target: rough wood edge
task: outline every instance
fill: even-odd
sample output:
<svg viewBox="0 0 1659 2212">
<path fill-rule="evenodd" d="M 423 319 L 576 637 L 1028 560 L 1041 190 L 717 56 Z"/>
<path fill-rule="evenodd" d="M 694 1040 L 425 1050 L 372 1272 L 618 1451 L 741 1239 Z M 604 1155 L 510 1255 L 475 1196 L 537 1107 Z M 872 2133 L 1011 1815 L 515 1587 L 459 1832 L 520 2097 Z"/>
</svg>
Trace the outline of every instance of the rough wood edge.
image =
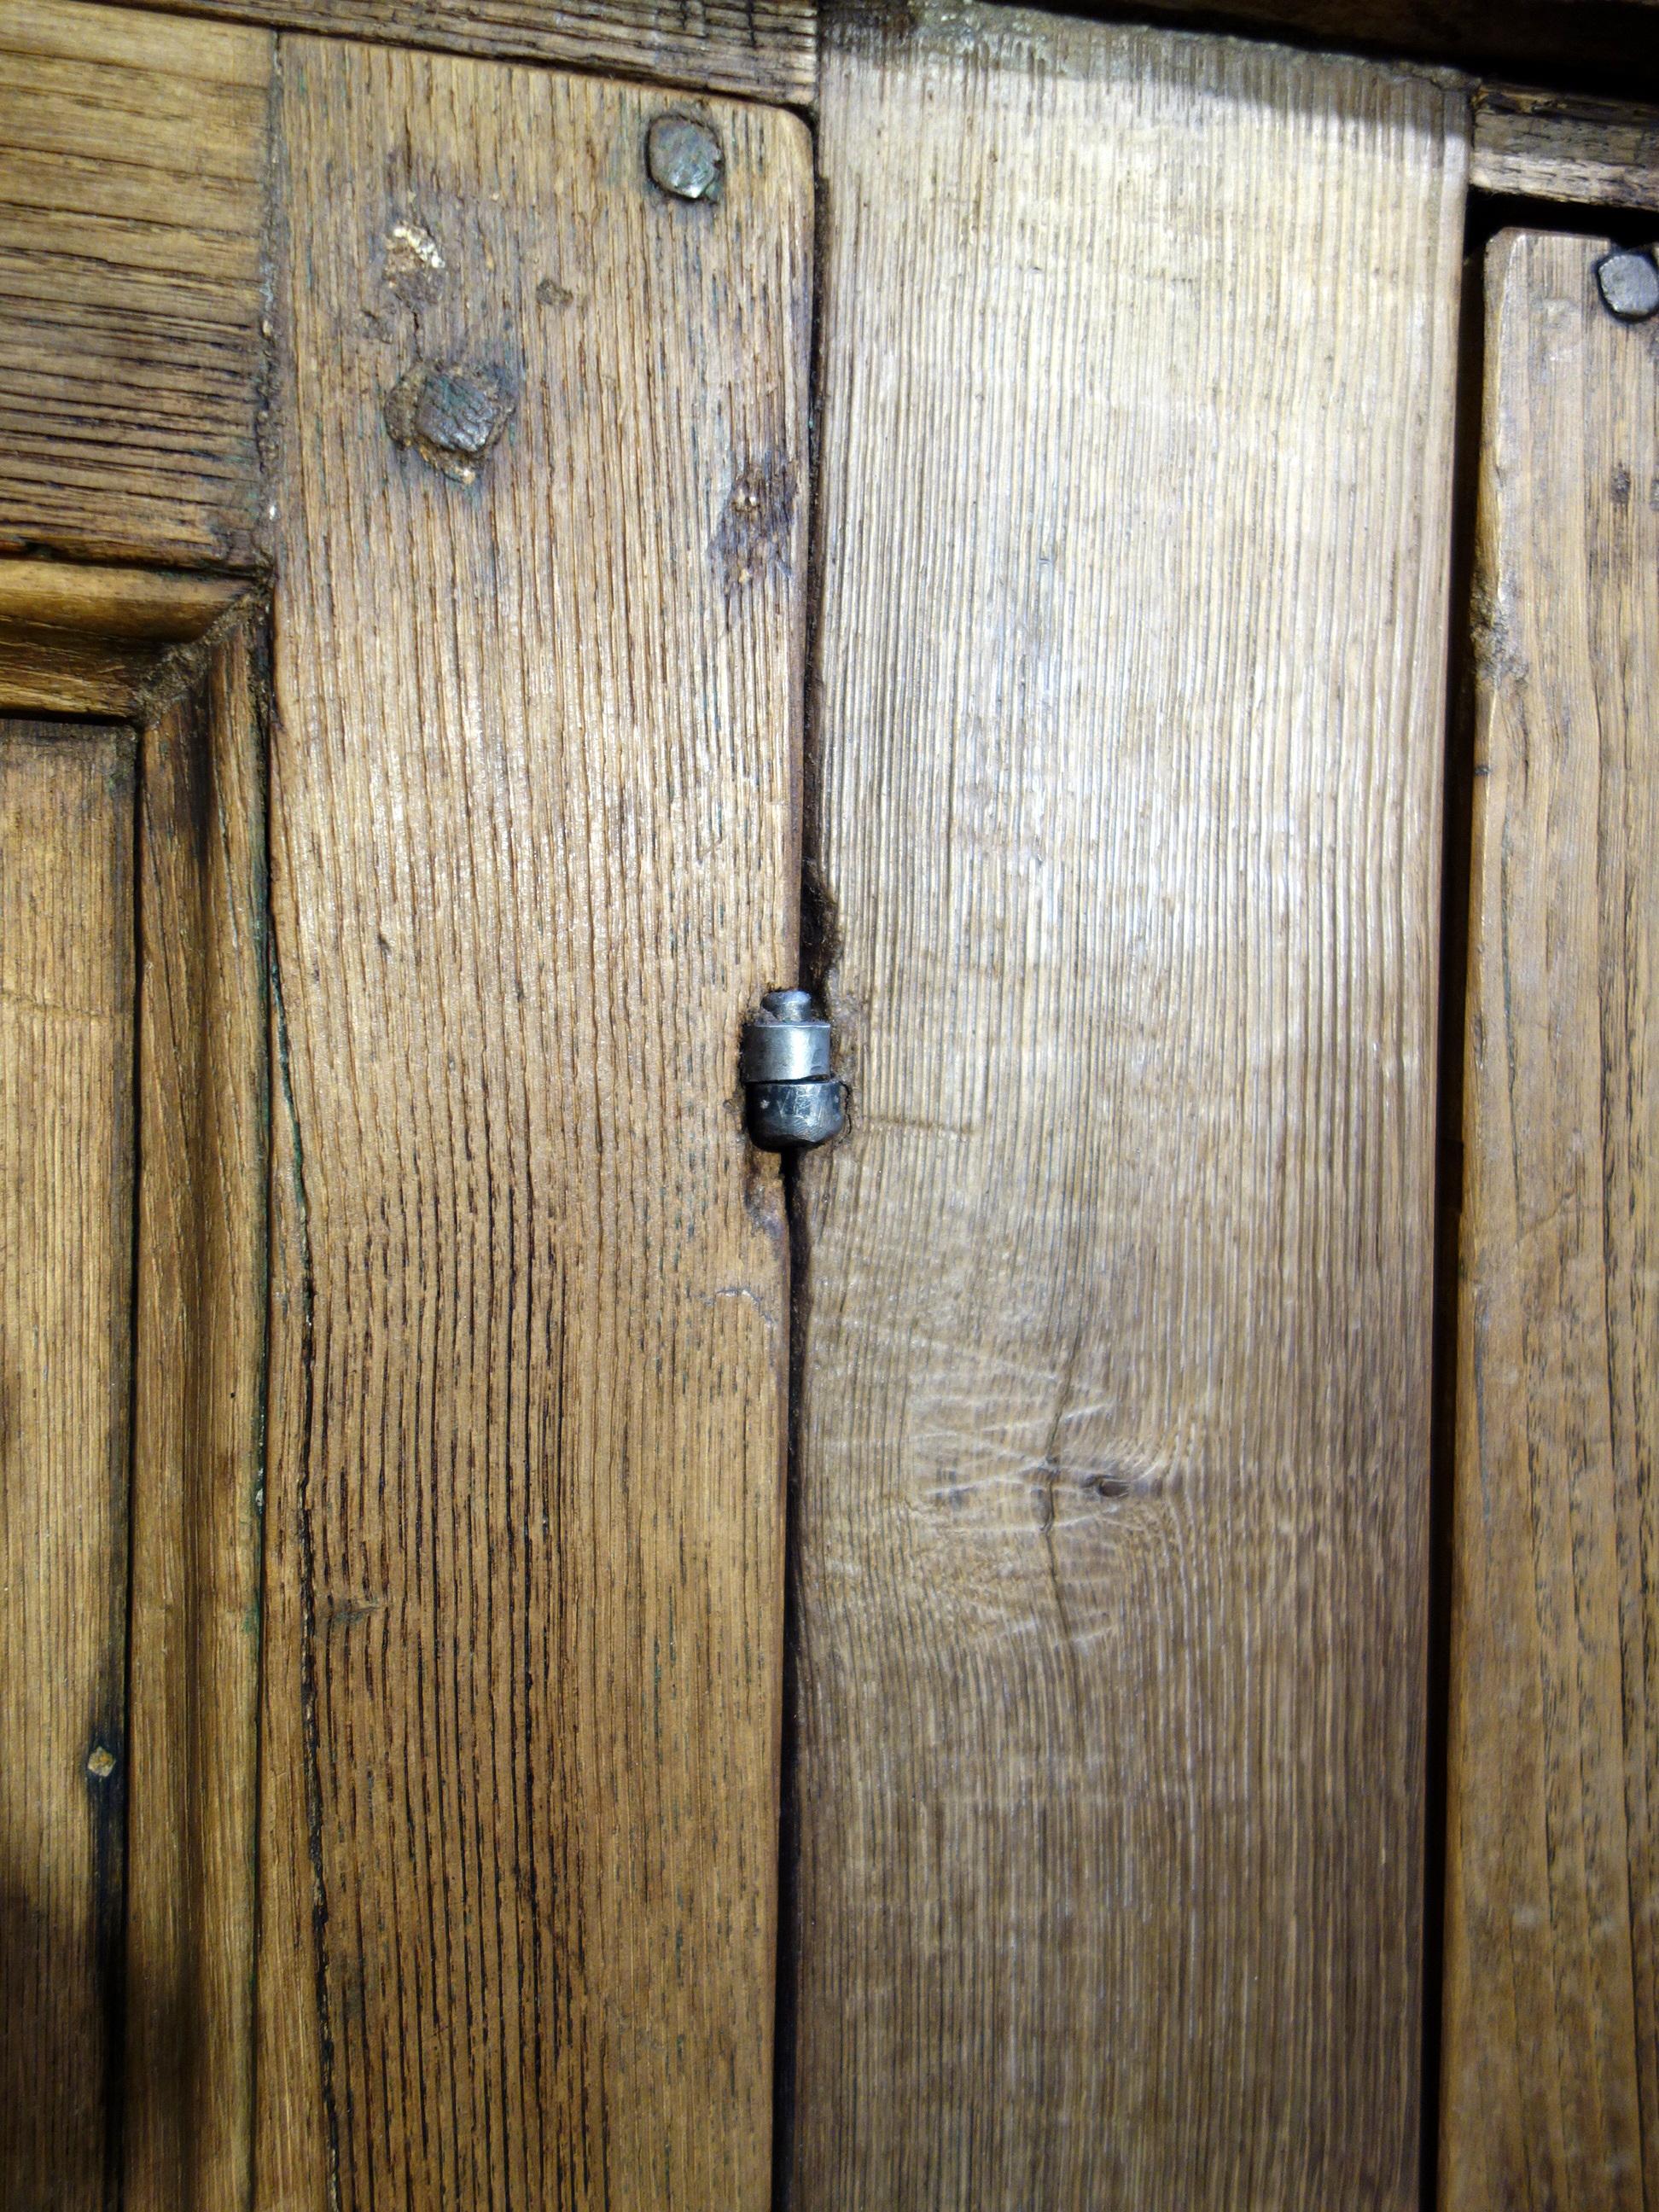
<svg viewBox="0 0 1659 2212">
<path fill-rule="evenodd" d="M 1477 84 L 1472 97 L 1471 187 L 1492 193 L 1633 210 L 1659 210 L 1659 108 L 1495 83 Z"/>
</svg>

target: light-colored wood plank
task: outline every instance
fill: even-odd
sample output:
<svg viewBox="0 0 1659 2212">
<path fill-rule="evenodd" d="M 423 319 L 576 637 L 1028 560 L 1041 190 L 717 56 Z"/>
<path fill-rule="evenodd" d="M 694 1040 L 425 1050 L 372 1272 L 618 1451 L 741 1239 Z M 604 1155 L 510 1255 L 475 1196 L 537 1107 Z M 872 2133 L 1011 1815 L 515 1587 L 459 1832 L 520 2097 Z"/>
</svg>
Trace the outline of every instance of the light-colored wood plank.
<svg viewBox="0 0 1659 2212">
<path fill-rule="evenodd" d="M 255 1853 L 268 1136 L 265 1014 L 264 648 L 255 627 L 227 636 L 199 677 L 143 731 L 139 820 L 141 1089 L 131 1537 L 127 2064 L 124 2203 L 131 2212 L 234 2212 L 251 2201 Z"/>
<path fill-rule="evenodd" d="M 1655 1252 L 1659 1249 L 1659 361 L 1651 326 L 1620 325 L 1600 307 L 1593 270 L 1606 246 L 1584 238 L 1510 233 L 1489 248 L 1486 392 L 1478 532 L 1474 823 L 1460 1304 L 1442 2203 L 1460 2212 L 1532 2212 L 1569 2205 L 1632 2212 L 1659 2203 L 1659 1597 Z"/>
<path fill-rule="evenodd" d="M 0 21 L 0 550 L 47 549 L 94 559 L 246 567 L 258 553 L 262 271 L 272 40 L 269 33 L 66 0 L 7 0 Z"/>
<path fill-rule="evenodd" d="M 179 12 L 274 27 L 580 69 L 793 105 L 809 105 L 816 94 L 817 0 L 179 0 Z"/>
<path fill-rule="evenodd" d="M 769 2197 L 787 1263 L 776 1171 L 749 1154 L 734 1091 L 744 1011 L 795 962 L 798 739 L 802 683 L 811 158 L 805 126 L 778 110 L 708 106 L 726 161 L 718 205 L 667 199 L 645 177 L 647 125 L 678 102 L 606 82 L 327 41 L 284 43 L 281 133 L 290 258 L 278 346 L 283 485 L 273 730 L 272 909 L 279 994 L 262 1810 L 258 2176 L 271 2205 L 756 2209 Z M 510 404 L 505 429 L 468 485 L 390 438 L 385 403 L 425 361 L 473 378 L 475 418 Z M 403 225 L 421 244 L 388 269 L 383 243 Z"/>
<path fill-rule="evenodd" d="M 118 731 L 48 736 L 9 722 L 0 725 L 0 2199 L 9 2208 L 113 2203 L 119 2086 L 124 1797 L 126 1771 L 125 1675 L 132 1212 L 132 742 Z"/>
<path fill-rule="evenodd" d="M 1659 210 L 1659 110 L 1624 106 L 1612 101 L 1488 85 L 1474 94 L 1471 185 L 1491 192 L 1620 208 Z"/>
<path fill-rule="evenodd" d="M 180 646 L 197 641 L 233 607 L 248 587 L 237 580 L 177 573 L 47 561 L 0 560 L 0 711 L 108 715 L 142 721 L 148 696 L 169 685 L 170 669 Z"/>
<path fill-rule="evenodd" d="M 818 141 L 823 213 L 820 854 L 840 940 L 827 980 L 855 1085 L 851 1139 L 805 1170 L 810 1282 L 802 1360 L 793 2207 L 1077 2212 L 1109 2205 L 1278 2209 L 1416 2206 L 1436 931 L 1451 430 L 1468 109 L 1452 92 L 1382 69 L 1244 46 L 953 6 L 896 38 L 864 17 L 827 31 Z"/>
</svg>

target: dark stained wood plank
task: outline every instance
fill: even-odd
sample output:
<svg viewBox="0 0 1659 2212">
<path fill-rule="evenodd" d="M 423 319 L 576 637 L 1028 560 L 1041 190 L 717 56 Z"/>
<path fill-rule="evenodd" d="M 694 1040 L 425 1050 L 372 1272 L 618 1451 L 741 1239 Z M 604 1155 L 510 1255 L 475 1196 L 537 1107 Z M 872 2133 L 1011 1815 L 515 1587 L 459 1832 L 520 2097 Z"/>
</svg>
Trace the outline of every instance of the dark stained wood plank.
<svg viewBox="0 0 1659 2212">
<path fill-rule="evenodd" d="M 1659 210 L 1659 109 L 1503 86 L 1486 86 L 1474 94 L 1471 185 L 1495 193 L 1615 208 Z"/>
<path fill-rule="evenodd" d="M 810 105 L 816 93 L 817 0 L 182 0 L 178 12 L 296 30 L 574 68 L 793 105 Z"/>
<path fill-rule="evenodd" d="M 593 79 L 335 42 L 284 41 L 280 134 L 290 262 L 279 316 L 280 514 L 271 822 L 277 1037 L 262 1812 L 258 2177 L 272 2204 L 760 2209 L 769 2185 L 787 1284 L 778 1176 L 748 1152 L 734 1092 L 744 1010 L 795 964 L 811 198 L 806 131 L 782 112 L 704 102 L 726 161 L 718 205 L 665 198 L 645 176 L 647 127 L 684 101 Z"/>
<path fill-rule="evenodd" d="M 1510 233 L 1488 249 L 1486 389 L 1478 538 L 1474 873 L 1465 1091 L 1441 2203 L 1461 2212 L 1531 2212 L 1569 2205 L 1632 2212 L 1659 2203 L 1659 1598 L 1655 1253 L 1659 1249 L 1659 1034 L 1653 887 L 1659 862 L 1659 361 L 1651 325 L 1620 325 L 1601 307 L 1593 272 L 1606 246 L 1587 238 Z"/>
<path fill-rule="evenodd" d="M 52 733 L 0 722 L 0 2199 L 9 2207 L 95 2207 L 116 2203 L 121 2028 L 127 1505 L 132 1233 L 133 922 L 132 740 L 118 730 Z"/>
<path fill-rule="evenodd" d="M 143 734 L 139 843 L 141 1085 L 134 1419 L 128 1885 L 128 2031 L 124 2202 L 129 2212 L 216 2212 L 251 2203 L 257 1757 L 269 1130 L 265 992 L 264 651 L 257 624 L 228 634 Z"/>
<path fill-rule="evenodd" d="M 0 550 L 65 553 L 88 559 L 247 567 L 258 556 L 261 523 L 258 430 L 264 360 L 262 272 L 272 41 L 269 33 L 66 0 L 8 0 L 0 19 Z"/>
<path fill-rule="evenodd" d="M 823 216 L 820 842 L 826 981 L 854 1082 L 852 1136 L 804 1171 L 807 1285 L 799 1492 L 799 1782 L 792 2207 L 1079 2212 L 1104 2206 L 1414 2208 L 1417 2191 L 1436 936 L 1451 433 L 1467 126 L 1463 100 L 1420 78 L 1268 49 L 951 6 L 898 36 L 863 17 L 827 33 L 818 148 Z"/>
</svg>

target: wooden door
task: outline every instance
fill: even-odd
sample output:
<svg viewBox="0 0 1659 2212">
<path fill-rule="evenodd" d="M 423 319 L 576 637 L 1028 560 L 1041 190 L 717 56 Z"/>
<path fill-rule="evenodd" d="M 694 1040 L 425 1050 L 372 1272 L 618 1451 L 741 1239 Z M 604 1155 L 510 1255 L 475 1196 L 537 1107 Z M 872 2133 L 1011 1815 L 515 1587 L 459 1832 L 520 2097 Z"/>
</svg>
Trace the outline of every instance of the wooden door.
<svg viewBox="0 0 1659 2212">
<path fill-rule="evenodd" d="M 0 2190 L 7 2205 L 128 2212 L 1321 2212 L 1420 2203 L 1425 2007 L 1436 2000 L 1424 1863 L 1444 702 L 1472 83 L 1386 61 L 991 5 L 7 0 L 0 13 Z M 1621 1410 L 1599 1492 L 1583 1439 L 1546 1409 L 1577 1481 L 1576 1520 L 1528 1554 L 1515 1495 L 1485 1520 L 1486 1432 L 1464 1425 L 1445 2167 L 1455 2203 L 1639 2202 L 1651 1992 L 1614 1893 L 1643 1877 L 1642 979 L 1634 675 L 1603 696 L 1654 549 L 1643 538 L 1646 337 L 1594 322 L 1583 239 L 1509 241 L 1492 266 L 1483 556 L 1501 613 L 1553 525 L 1504 502 L 1512 435 L 1556 470 L 1548 515 L 1584 495 L 1602 594 L 1554 650 L 1603 732 L 1595 781 L 1504 782 L 1495 767 L 1478 818 L 1486 839 L 1594 820 L 1596 890 L 1582 870 L 1478 909 L 1471 1155 L 1483 1146 L 1501 1167 L 1493 950 L 1510 919 L 1567 961 L 1577 1119 L 1526 1108 L 1547 1138 L 1527 1208 L 1614 1194 L 1605 1328 Z M 824 998 L 853 1094 L 844 1139 L 787 1171 L 749 1143 L 737 1062 L 740 1029 L 763 992 L 803 980 Z M 1488 1785 L 1493 1716 L 1513 1715 L 1515 1604 L 1578 1601 L 1578 1732 Z M 1467 1346 L 1526 1293 L 1484 1153 L 1471 1176 Z M 1551 2014 L 1552 2118 L 1522 2110 L 1545 2018 L 1527 1994 L 1571 1953 L 1597 2033 Z M 1548 1890 L 1551 1934 L 1516 1987 L 1519 2040 L 1484 1978 L 1493 1915 L 1516 1927 Z M 1526 681 L 1493 646 L 1483 727 L 1531 726 Z M 1591 1172 L 1590 1037 L 1625 1088 Z M 1534 176 L 1536 139 L 1487 141 L 1487 176 Z M 1503 1418 L 1522 1421 L 1546 1352 L 1509 1362 Z"/>
</svg>

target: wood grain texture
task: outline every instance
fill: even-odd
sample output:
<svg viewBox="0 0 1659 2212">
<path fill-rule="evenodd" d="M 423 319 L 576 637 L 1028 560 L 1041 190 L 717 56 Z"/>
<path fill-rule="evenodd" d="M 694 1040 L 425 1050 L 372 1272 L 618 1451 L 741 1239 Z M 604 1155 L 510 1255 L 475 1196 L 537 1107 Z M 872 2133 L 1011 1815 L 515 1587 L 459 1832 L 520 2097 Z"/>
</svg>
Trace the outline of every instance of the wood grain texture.
<svg viewBox="0 0 1659 2212">
<path fill-rule="evenodd" d="M 1497 193 L 1618 208 L 1659 210 L 1659 109 L 1630 107 L 1615 102 L 1496 86 L 1480 87 L 1474 97 L 1470 180 L 1478 188 Z"/>
<path fill-rule="evenodd" d="M 258 551 L 259 459 L 257 435 L 263 365 L 261 264 L 272 41 L 269 34 L 67 0 L 7 0 L 0 21 L 0 549 L 45 549 L 90 559 L 246 567 Z"/>
<path fill-rule="evenodd" d="M 61 735 L 0 723 L 0 2201 L 23 2212 L 117 2202 L 125 1735 L 125 1689 L 132 1215 L 133 929 L 131 739 L 115 731 Z"/>
<path fill-rule="evenodd" d="M 1659 1639 L 1656 1253 L 1659 1243 L 1659 1032 L 1653 887 L 1659 859 L 1659 359 L 1655 325 L 1620 326 L 1600 307 L 1593 269 L 1605 246 L 1584 238 L 1508 233 L 1489 248 L 1485 420 L 1478 535 L 1476 759 L 1460 1318 L 1442 2202 L 1461 2212 L 1579 2206 L 1626 2212 L 1659 2204 Z"/>
<path fill-rule="evenodd" d="M 182 0 L 179 12 L 297 30 L 579 69 L 795 105 L 811 104 L 817 85 L 817 0 Z"/>
<path fill-rule="evenodd" d="M 0 560 L 0 711 L 106 715 L 142 721 L 146 698 L 157 688 L 168 688 L 169 668 L 180 646 L 194 642 L 233 607 L 249 586 L 233 579 L 37 560 Z"/>
<path fill-rule="evenodd" d="M 895 40 L 863 18 L 828 29 L 822 95 L 821 866 L 842 935 L 827 979 L 855 1085 L 851 1139 L 805 1170 L 810 1276 L 799 1497 L 799 1878 L 793 2175 L 795 2209 L 1416 2205 L 1436 911 L 1450 443 L 1467 110 L 1451 94 L 1380 69 L 1208 40 L 953 7 Z"/>
<path fill-rule="evenodd" d="M 125 2160 L 126 2212 L 234 2212 L 249 2203 L 252 2180 L 255 1852 L 268 1161 L 264 701 L 265 659 L 257 627 L 228 635 L 200 674 L 143 732 L 139 846 L 141 1085 L 131 1537 L 128 1894 L 128 2045 Z"/>
<path fill-rule="evenodd" d="M 645 179 L 646 131 L 672 99 L 599 81 L 325 41 L 285 44 L 281 126 L 289 248 L 278 391 L 283 447 L 271 826 L 278 1023 L 261 1873 L 259 2190 L 271 2206 L 761 2208 L 768 2199 L 776 1860 L 786 1264 L 776 1171 L 748 1153 L 734 1091 L 741 1018 L 795 961 L 811 172 L 805 127 L 781 112 L 707 105 L 726 155 L 718 205 L 667 199 Z M 466 485 L 388 435 L 386 396 L 422 364 L 445 368 L 454 422 L 505 428 Z"/>
</svg>

